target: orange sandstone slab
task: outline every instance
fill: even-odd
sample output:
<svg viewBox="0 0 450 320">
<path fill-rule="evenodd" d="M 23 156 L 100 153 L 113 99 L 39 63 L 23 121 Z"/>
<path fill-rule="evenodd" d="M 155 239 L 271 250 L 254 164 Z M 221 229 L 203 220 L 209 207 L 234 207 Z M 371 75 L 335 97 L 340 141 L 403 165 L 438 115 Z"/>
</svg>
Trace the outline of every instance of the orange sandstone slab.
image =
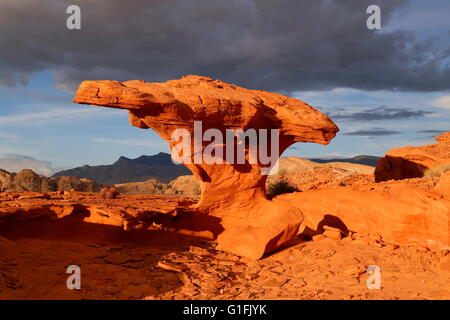
<svg viewBox="0 0 450 320">
<path fill-rule="evenodd" d="M 418 187 L 407 181 L 375 185 L 357 186 L 315 190 L 290 194 L 279 196 L 280 200 L 290 201 L 292 205 L 302 211 L 304 219 L 304 226 L 314 230 L 321 229 L 324 225 L 333 226 L 361 233 L 372 234 L 381 236 L 385 242 L 397 244 L 418 244 L 431 248 L 450 249 L 450 198 L 443 197 L 438 188 L 434 190 L 428 190 Z M 448 185 L 447 179 L 442 181 L 437 187 Z"/>
<path fill-rule="evenodd" d="M 450 132 L 447 132 L 438 136 L 434 139 L 439 143 L 416 147 L 408 147 L 398 148 L 388 151 L 385 156 L 378 161 L 375 173 L 375 178 L 377 182 L 395 179 L 397 180 L 410 178 L 423 177 L 426 169 L 430 168 L 434 168 L 444 164 L 450 164 Z"/>
</svg>

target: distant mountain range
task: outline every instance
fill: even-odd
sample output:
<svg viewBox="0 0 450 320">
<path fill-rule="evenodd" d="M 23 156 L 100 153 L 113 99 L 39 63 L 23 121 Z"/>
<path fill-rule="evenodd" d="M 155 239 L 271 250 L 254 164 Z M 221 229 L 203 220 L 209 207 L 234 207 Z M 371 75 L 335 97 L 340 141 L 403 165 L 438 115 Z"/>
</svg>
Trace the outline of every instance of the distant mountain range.
<svg viewBox="0 0 450 320">
<path fill-rule="evenodd" d="M 110 184 L 117 184 L 131 182 L 139 182 L 148 180 L 153 178 L 166 183 L 180 176 L 192 174 L 185 166 L 174 164 L 171 159 L 171 155 L 162 152 L 157 154 L 149 156 L 144 155 L 134 159 L 130 159 L 124 156 L 120 157 L 117 161 L 110 165 L 105 165 L 91 166 L 87 165 L 71 169 L 65 170 L 56 173 L 51 177 L 73 176 L 90 179 L 99 183 Z"/>
<path fill-rule="evenodd" d="M 167 183 L 175 179 L 180 176 L 189 175 L 193 174 L 184 166 L 175 164 L 172 162 L 170 154 L 161 152 L 155 155 L 148 156 L 144 155 L 134 159 L 130 159 L 123 156 L 119 158 L 116 162 L 110 165 L 105 165 L 91 166 L 87 165 L 58 172 L 51 177 L 72 176 L 89 179 L 101 184 L 117 184 L 135 182 L 142 182 L 151 179 L 156 179 L 163 183 Z M 318 163 L 340 162 L 344 162 L 374 166 L 379 158 L 374 156 L 361 155 L 352 158 L 342 159 L 344 158 L 334 159 L 308 159 Z"/>
<path fill-rule="evenodd" d="M 337 162 L 343 162 L 373 166 L 375 167 L 380 157 L 373 156 L 367 155 L 361 155 L 350 158 L 345 158 L 325 159 L 319 159 L 321 158 L 315 159 L 308 159 L 314 162 L 322 163 Z"/>
</svg>

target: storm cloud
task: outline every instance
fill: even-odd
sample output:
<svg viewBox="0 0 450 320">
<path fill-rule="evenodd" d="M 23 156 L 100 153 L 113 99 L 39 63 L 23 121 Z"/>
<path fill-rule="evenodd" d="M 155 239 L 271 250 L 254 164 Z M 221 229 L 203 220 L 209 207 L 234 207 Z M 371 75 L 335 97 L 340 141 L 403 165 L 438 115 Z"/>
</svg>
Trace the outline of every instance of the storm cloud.
<svg viewBox="0 0 450 320">
<path fill-rule="evenodd" d="M 417 133 L 421 133 L 436 134 L 441 134 L 447 131 L 443 130 L 419 130 L 421 131 L 417 131 Z"/>
<path fill-rule="evenodd" d="M 432 111 L 422 110 L 414 110 L 406 108 L 395 108 L 383 106 L 379 106 L 381 107 L 370 108 L 359 111 L 353 112 L 346 111 L 345 109 L 339 109 L 339 112 L 334 113 L 332 112 L 327 114 L 333 119 L 336 120 L 365 121 L 393 120 L 401 120 L 419 118 L 432 114 Z"/>
<path fill-rule="evenodd" d="M 366 137 L 381 136 L 385 136 L 399 134 L 402 132 L 397 131 L 381 129 L 374 128 L 374 129 L 359 130 L 345 133 L 343 134 L 350 136 L 362 136 Z"/>
<path fill-rule="evenodd" d="M 366 26 L 368 5 L 377 4 L 381 5 L 383 26 L 387 24 L 396 10 L 404 8 L 408 0 L 349 0 L 341 1 L 319 0 L 310 1 L 290 0 L 166 0 L 162 1 L 120 0 L 1 0 L 0 5 L 0 85 L 25 85 L 33 72 L 48 70 L 54 73 L 60 87 L 72 89 L 83 79 L 101 79 L 162 81 L 188 74 L 201 74 L 251 88 L 290 92 L 298 90 L 323 90 L 339 87 L 349 87 L 367 90 L 381 90 L 432 91 L 450 89 L 449 49 L 440 46 L 431 40 L 419 40 L 414 33 L 407 31 L 368 30 Z M 72 4 L 80 5 L 82 15 L 82 30 L 67 30 L 66 25 L 66 7 Z"/>
</svg>

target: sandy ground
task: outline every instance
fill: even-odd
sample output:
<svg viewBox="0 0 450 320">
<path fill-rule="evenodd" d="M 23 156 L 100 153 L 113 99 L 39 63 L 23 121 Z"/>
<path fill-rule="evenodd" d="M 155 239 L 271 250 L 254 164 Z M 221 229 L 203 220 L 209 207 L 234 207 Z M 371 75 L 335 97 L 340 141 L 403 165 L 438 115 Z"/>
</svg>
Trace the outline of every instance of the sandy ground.
<svg viewBox="0 0 450 320">
<path fill-rule="evenodd" d="M 370 236 L 354 234 L 339 240 L 324 239 L 316 241 L 298 238 L 281 250 L 257 262 L 214 250 L 215 243 L 168 232 L 141 230 L 124 231 L 123 228 L 83 222 L 79 216 L 72 215 L 55 221 L 42 218 L 19 222 L 3 223 L 0 229 L 0 299 L 450 299 L 450 257 L 448 251 L 431 251 L 423 247 L 391 245 Z M 66 272 L 68 265 L 78 265 L 81 269 L 81 290 L 69 290 L 65 284 L 69 276 Z M 381 270 L 381 289 L 368 289 L 366 282 L 369 276 L 365 271 L 369 265 L 377 265 Z"/>
</svg>

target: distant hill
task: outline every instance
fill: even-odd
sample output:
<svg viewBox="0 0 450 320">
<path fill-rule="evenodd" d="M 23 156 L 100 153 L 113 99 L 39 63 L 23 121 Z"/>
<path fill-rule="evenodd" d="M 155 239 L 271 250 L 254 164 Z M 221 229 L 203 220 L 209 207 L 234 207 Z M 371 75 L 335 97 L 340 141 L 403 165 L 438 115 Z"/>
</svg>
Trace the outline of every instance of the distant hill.
<svg viewBox="0 0 450 320">
<path fill-rule="evenodd" d="M 291 156 L 287 157 L 283 157 L 279 159 L 279 170 L 273 175 L 268 177 L 267 185 L 277 181 L 279 177 L 285 175 L 298 174 L 295 181 L 299 183 L 303 182 L 310 187 L 311 180 L 316 180 L 316 178 L 325 177 L 339 181 L 345 180 L 348 184 L 352 176 L 356 176 L 367 175 L 366 181 L 373 177 L 374 167 L 355 163 L 341 162 L 333 162 L 321 163 L 298 157 Z M 195 197 L 199 196 L 201 192 L 199 182 L 195 179 L 193 175 L 180 176 L 168 184 L 159 182 L 158 180 L 152 179 L 143 182 L 139 182 L 116 184 L 121 194 L 161 194 L 180 195 L 190 197 Z M 333 183 L 332 180 L 326 183 Z M 319 185 L 325 182 L 321 181 Z"/>
<path fill-rule="evenodd" d="M 358 164 L 366 165 L 375 167 L 377 162 L 380 158 L 380 157 L 373 156 L 367 155 L 361 155 L 351 158 L 347 158 L 327 159 L 308 159 L 314 162 L 322 163 L 339 162 L 344 162 Z"/>
<path fill-rule="evenodd" d="M 98 183 L 107 184 L 119 184 L 137 182 L 143 182 L 152 179 L 156 179 L 163 183 L 168 183 L 178 177 L 192 174 L 184 165 L 177 165 L 172 162 L 170 154 L 161 152 L 157 154 L 148 156 L 144 155 L 132 160 L 123 156 L 118 159 L 115 163 L 108 165 L 89 166 L 89 165 L 61 171 L 56 173 L 51 177 L 72 176 L 93 180 Z M 324 164 L 334 162 L 343 162 L 362 165 L 375 166 L 379 157 L 362 155 L 347 159 L 340 158 L 338 159 L 305 159 L 293 157 L 289 157 L 290 161 L 282 160 L 283 164 L 282 167 L 286 165 L 286 169 L 292 166 L 297 170 L 304 168 L 316 167 L 316 163 Z"/>
<path fill-rule="evenodd" d="M 54 178 L 48 178 L 42 175 L 38 175 L 32 169 L 25 169 L 18 173 L 11 173 L 0 168 L 0 192 L 22 192 L 26 191 L 41 192 L 68 191 L 74 190 L 81 192 L 99 192 L 105 185 L 97 183 L 88 179 L 81 178 L 70 176 L 65 176 Z"/>
<path fill-rule="evenodd" d="M 131 159 L 121 156 L 115 163 L 108 165 L 89 166 L 89 165 L 61 171 L 56 173 L 51 177 L 72 176 L 89 179 L 99 183 L 110 184 L 117 184 L 131 182 L 140 182 L 152 179 L 156 179 L 165 183 L 175 179 L 180 176 L 193 174 L 184 166 L 174 164 L 171 159 L 171 155 L 162 152 L 157 154 L 149 156 L 144 155 L 135 159 Z"/>
</svg>

